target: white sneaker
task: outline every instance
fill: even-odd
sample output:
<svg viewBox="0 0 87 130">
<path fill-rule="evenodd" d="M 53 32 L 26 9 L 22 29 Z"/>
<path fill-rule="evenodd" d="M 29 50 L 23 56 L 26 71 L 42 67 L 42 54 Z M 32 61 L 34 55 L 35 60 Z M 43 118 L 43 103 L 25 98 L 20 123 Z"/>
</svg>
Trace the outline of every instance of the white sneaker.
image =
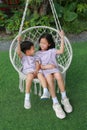
<svg viewBox="0 0 87 130">
<path fill-rule="evenodd" d="M 58 102 L 57 104 L 53 104 L 53 108 L 55 112 L 57 117 L 61 119 L 65 118 L 66 116 L 66 115 L 61 106 Z"/>
<path fill-rule="evenodd" d="M 30 109 L 31 108 L 31 104 L 29 100 L 25 100 L 24 103 L 24 108 L 26 109 Z"/>
<path fill-rule="evenodd" d="M 64 110 L 68 113 L 71 113 L 72 111 L 72 107 L 70 103 L 68 98 L 64 98 L 66 99 L 61 100 L 61 102 L 64 106 Z"/>
<path fill-rule="evenodd" d="M 48 92 L 44 93 L 43 92 L 43 96 L 42 94 L 41 99 L 46 99 L 50 98 L 50 93 Z"/>
</svg>

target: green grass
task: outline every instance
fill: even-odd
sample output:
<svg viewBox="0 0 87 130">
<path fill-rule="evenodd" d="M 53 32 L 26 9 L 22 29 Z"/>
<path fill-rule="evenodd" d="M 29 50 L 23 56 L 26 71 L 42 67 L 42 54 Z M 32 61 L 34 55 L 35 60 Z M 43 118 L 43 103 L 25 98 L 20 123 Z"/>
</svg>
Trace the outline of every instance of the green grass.
<svg viewBox="0 0 87 130">
<path fill-rule="evenodd" d="M 73 50 L 73 58 L 72 63 L 67 73 L 66 86 L 68 96 L 69 96 L 74 110 L 71 114 L 67 114 L 67 117 L 63 120 L 58 119 L 55 115 L 54 111 L 52 109 L 52 102 L 50 98 L 50 100 L 42 101 L 40 100 L 39 96 L 37 96 L 32 93 L 31 94 L 31 99 L 32 107 L 30 110 L 26 110 L 23 108 L 24 94 L 25 93 L 20 93 L 18 87 L 18 76 L 14 69 L 13 68 L 9 60 L 8 52 L 0 52 L 0 130 L 86 130 L 87 128 L 87 80 L 87 56 L 87 44 L 86 42 L 84 43 L 77 43 L 72 44 Z M 58 96 L 60 100 L 60 95 L 58 95 Z"/>
</svg>

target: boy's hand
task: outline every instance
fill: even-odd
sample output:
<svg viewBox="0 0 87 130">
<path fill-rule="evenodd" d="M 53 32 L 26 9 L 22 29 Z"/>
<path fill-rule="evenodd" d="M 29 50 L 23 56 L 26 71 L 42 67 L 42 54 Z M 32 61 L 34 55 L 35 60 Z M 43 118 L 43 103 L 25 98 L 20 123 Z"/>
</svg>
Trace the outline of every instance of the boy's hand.
<svg viewBox="0 0 87 130">
<path fill-rule="evenodd" d="M 18 36 L 17 40 L 18 40 L 19 43 L 22 39 L 21 36 Z"/>
<path fill-rule="evenodd" d="M 37 78 L 38 71 L 37 70 L 33 73 L 35 78 L 36 76 Z"/>
</svg>

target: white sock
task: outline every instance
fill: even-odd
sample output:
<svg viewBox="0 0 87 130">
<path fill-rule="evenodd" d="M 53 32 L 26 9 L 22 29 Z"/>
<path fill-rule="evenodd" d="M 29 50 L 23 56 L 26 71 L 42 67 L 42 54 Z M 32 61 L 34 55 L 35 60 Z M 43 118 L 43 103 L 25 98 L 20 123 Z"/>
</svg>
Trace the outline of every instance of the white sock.
<svg viewBox="0 0 87 130">
<path fill-rule="evenodd" d="M 30 93 L 25 93 L 25 100 L 29 100 L 30 98 Z"/>
<path fill-rule="evenodd" d="M 43 93 L 48 93 L 48 90 L 46 86 L 44 89 L 43 87 Z"/>
<path fill-rule="evenodd" d="M 61 93 L 61 98 L 63 99 L 67 97 L 66 95 L 66 91 L 62 92 Z"/>
<path fill-rule="evenodd" d="M 57 97 L 53 97 L 55 98 L 52 98 L 53 102 L 53 104 L 55 104 L 59 103 Z"/>
</svg>

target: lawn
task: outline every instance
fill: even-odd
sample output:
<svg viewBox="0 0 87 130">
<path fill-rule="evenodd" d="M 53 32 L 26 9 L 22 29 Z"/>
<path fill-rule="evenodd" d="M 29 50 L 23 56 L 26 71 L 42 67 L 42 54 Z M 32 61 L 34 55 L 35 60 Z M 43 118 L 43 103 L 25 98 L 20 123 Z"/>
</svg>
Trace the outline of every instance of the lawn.
<svg viewBox="0 0 87 130">
<path fill-rule="evenodd" d="M 54 112 L 52 109 L 52 103 L 51 99 L 43 101 L 40 100 L 40 97 L 31 93 L 31 97 L 32 107 L 30 110 L 25 110 L 23 106 L 24 98 L 24 93 L 20 93 L 19 89 L 18 88 L 18 75 L 15 71 L 10 62 L 8 52 L 0 52 L 0 130 L 87 130 L 87 82 L 87 43 L 85 42 L 83 43 L 74 43 L 72 44 L 73 52 L 73 58 L 72 63 L 67 73 L 66 84 L 67 93 L 70 98 L 70 100 L 72 104 L 74 110 L 71 114 L 67 114 L 67 116 L 65 119 L 61 120 L 56 117 Z M 58 98 L 60 99 L 60 94 L 58 94 Z"/>
</svg>

